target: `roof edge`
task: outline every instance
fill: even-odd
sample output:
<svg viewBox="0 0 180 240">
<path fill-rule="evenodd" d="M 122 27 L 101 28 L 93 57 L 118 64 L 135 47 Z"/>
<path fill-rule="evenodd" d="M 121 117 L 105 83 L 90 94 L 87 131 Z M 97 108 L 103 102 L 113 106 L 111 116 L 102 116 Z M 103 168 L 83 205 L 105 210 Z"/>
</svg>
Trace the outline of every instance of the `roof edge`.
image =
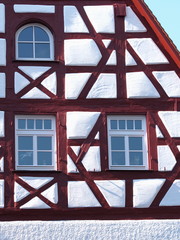
<svg viewBox="0 0 180 240">
<path fill-rule="evenodd" d="M 153 14 L 152 12 L 144 1 L 145 0 L 132 0 L 132 1 L 137 8 L 145 18 L 150 25 L 154 31 L 159 40 L 165 47 L 167 51 L 173 59 L 179 68 L 180 66 L 179 52 L 177 49 L 170 38 L 169 37 L 165 32 L 156 18 Z"/>
</svg>

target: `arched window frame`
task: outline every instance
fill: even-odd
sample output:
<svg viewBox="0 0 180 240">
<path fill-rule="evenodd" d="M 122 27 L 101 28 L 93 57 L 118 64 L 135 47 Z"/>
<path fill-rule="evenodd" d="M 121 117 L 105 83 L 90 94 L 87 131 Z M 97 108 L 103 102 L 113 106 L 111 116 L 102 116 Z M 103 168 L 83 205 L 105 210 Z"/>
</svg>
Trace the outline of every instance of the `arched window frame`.
<svg viewBox="0 0 180 240">
<path fill-rule="evenodd" d="M 54 60 L 54 38 L 50 30 L 45 26 L 41 24 L 35 23 L 30 23 L 32 24 L 27 24 L 18 29 L 16 33 L 16 42 L 15 46 L 16 56 L 16 60 L 22 60 L 39 61 L 50 61 Z M 49 43 L 50 51 L 50 57 L 46 58 L 41 58 L 35 57 L 35 43 L 40 42 L 41 41 L 35 41 L 34 36 L 34 27 L 39 27 L 45 31 L 49 38 L 49 41 L 46 43 Z M 28 42 L 34 43 L 33 44 L 33 58 L 29 57 L 19 57 L 19 51 L 18 53 L 19 47 L 19 42 L 23 42 L 24 41 L 19 41 L 19 36 L 22 31 L 28 27 L 33 27 L 33 40 Z M 41 42 L 45 43 L 45 41 L 43 41 Z M 25 41 L 26 43 L 29 41 Z"/>
</svg>

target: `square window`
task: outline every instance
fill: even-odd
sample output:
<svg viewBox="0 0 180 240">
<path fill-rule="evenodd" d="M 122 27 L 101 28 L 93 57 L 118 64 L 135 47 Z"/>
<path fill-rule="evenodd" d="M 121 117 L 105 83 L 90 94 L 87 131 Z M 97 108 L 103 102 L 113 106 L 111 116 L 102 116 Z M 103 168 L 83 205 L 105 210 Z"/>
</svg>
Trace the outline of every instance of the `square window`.
<svg viewBox="0 0 180 240">
<path fill-rule="evenodd" d="M 16 116 L 15 121 L 15 131 L 16 140 L 15 138 L 16 160 L 16 170 L 56 170 L 56 138 L 55 125 L 56 127 L 55 121 L 55 117 L 51 116 Z"/>
<path fill-rule="evenodd" d="M 145 116 L 132 116 L 109 116 L 107 120 L 108 120 L 108 140 L 109 162 L 109 168 L 113 170 L 143 170 L 148 169 L 147 154 L 147 148 L 146 125 L 146 120 Z"/>
</svg>

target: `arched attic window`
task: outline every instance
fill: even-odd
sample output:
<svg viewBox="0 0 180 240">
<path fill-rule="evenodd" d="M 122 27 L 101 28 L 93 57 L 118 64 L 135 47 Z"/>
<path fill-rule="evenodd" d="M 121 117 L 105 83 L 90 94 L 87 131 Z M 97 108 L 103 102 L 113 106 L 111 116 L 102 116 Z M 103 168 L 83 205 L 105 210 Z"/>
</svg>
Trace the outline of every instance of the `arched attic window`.
<svg viewBox="0 0 180 240">
<path fill-rule="evenodd" d="M 35 60 L 33 61 L 40 60 L 53 60 L 54 58 L 54 42 L 52 34 L 47 27 L 44 26 L 40 24 L 34 23 L 32 24 L 25 25 L 19 29 L 18 30 L 16 34 L 16 59 L 19 60 Z"/>
</svg>

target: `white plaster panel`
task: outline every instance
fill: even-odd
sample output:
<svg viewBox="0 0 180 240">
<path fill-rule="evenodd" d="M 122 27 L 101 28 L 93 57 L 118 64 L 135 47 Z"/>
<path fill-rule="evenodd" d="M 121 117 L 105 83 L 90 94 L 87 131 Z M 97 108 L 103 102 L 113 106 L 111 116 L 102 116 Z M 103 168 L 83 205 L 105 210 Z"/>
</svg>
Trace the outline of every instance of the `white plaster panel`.
<svg viewBox="0 0 180 240">
<path fill-rule="evenodd" d="M 176 71 L 156 71 L 158 72 L 153 72 L 153 74 L 161 85 L 169 97 L 180 97 L 180 79 L 176 73 L 174 72 Z"/>
<path fill-rule="evenodd" d="M 23 76 L 17 72 L 15 72 L 14 79 L 14 89 L 15 93 L 17 93 L 27 86 L 30 82 Z"/>
<path fill-rule="evenodd" d="M 131 8 L 132 7 L 126 7 L 125 25 L 125 32 L 146 32 L 147 30 L 140 20 Z"/>
<path fill-rule="evenodd" d="M 157 138 L 164 138 L 164 137 L 158 126 L 156 124 L 156 134 Z"/>
<path fill-rule="evenodd" d="M 95 137 L 95 139 L 99 140 L 99 136 L 100 138 L 99 134 L 100 134 L 98 131 Z"/>
<path fill-rule="evenodd" d="M 6 92 L 6 77 L 5 73 L 0 73 L 0 98 L 5 98 Z"/>
<path fill-rule="evenodd" d="M 54 178 L 51 177 L 18 177 L 21 179 L 29 185 L 35 189 L 39 189 L 40 188 L 49 182 Z"/>
<path fill-rule="evenodd" d="M 100 149 L 99 146 L 91 146 L 88 150 L 83 159 L 82 162 L 83 165 L 87 171 L 92 171 L 94 172 L 101 171 L 100 153 Z M 70 156 L 68 154 L 68 161 L 67 166 L 68 172 L 75 173 L 79 172 L 76 166 Z M 71 146 L 71 147 L 77 156 L 79 155 L 80 147 L 81 146 Z"/>
<path fill-rule="evenodd" d="M 148 208 L 151 204 L 161 188 L 165 181 L 165 179 L 139 179 L 133 181 L 133 206 L 136 208 Z"/>
<path fill-rule="evenodd" d="M 101 33 L 113 33 L 115 32 L 114 15 L 114 9 L 112 5 L 111 6 L 103 5 L 99 6 L 95 5 L 97 6 L 84 6 L 84 8 L 86 12 L 88 17 L 96 31 L 96 32 Z"/>
<path fill-rule="evenodd" d="M 170 146 L 158 146 L 158 170 L 161 171 L 171 171 L 176 163 L 176 160 L 170 148 L 168 147 Z"/>
<path fill-rule="evenodd" d="M 4 137 L 4 130 L 5 128 L 4 123 L 5 125 L 4 120 L 4 111 L 0 111 L 0 137 Z"/>
<path fill-rule="evenodd" d="M 101 167 L 100 154 L 100 150 L 99 146 L 91 146 L 84 157 L 82 161 L 82 163 L 88 172 L 89 171 L 93 171 L 98 172 L 96 171 L 101 171 Z"/>
<path fill-rule="evenodd" d="M 98 78 L 89 92 L 87 96 L 87 98 L 116 98 L 117 96 L 117 91 L 116 78 L 116 74 L 110 73 L 101 73 Z"/>
<path fill-rule="evenodd" d="M 71 146 L 72 149 L 77 156 L 79 155 L 80 151 L 80 146 Z"/>
<path fill-rule="evenodd" d="M 100 60 L 102 56 L 94 40 L 90 39 L 71 39 L 69 40 L 65 40 L 64 46 L 65 62 L 66 65 L 77 66 L 96 66 Z"/>
<path fill-rule="evenodd" d="M 0 54 L 1 52 L 0 57 L 0 66 L 6 66 L 6 40 L 1 38 L 0 39 Z"/>
<path fill-rule="evenodd" d="M 5 32 L 5 5 L 4 4 L 0 4 L 0 32 L 3 33 Z"/>
<path fill-rule="evenodd" d="M 70 156 L 68 154 L 67 159 L 67 167 L 68 173 L 75 173 L 79 172 L 76 166 Z M 79 155 L 80 150 L 80 146 L 71 146 L 72 149 L 77 156 Z"/>
<path fill-rule="evenodd" d="M 82 181 L 71 181 L 69 182 L 68 183 L 68 207 L 70 208 L 79 207 L 101 207 L 100 203 L 98 201 L 89 187 L 86 182 Z"/>
<path fill-rule="evenodd" d="M 160 96 L 156 89 L 151 82 L 144 72 L 133 72 L 129 73 L 126 73 L 127 90 L 127 94 L 128 98 L 159 98 Z"/>
<path fill-rule="evenodd" d="M 67 159 L 67 169 L 68 173 L 78 173 L 79 172 L 76 166 L 70 156 L 68 154 Z"/>
<path fill-rule="evenodd" d="M 46 78 L 40 83 L 45 87 L 51 92 L 56 95 L 57 91 L 57 81 L 56 74 L 55 72 L 53 73 Z"/>
<path fill-rule="evenodd" d="M 20 200 L 24 198 L 30 194 L 30 192 L 28 191 L 16 182 L 15 181 L 14 188 L 14 200 L 15 202 L 19 202 Z"/>
<path fill-rule="evenodd" d="M 49 206 L 39 198 L 37 197 L 35 197 L 20 207 L 22 209 L 47 209 L 51 207 Z"/>
<path fill-rule="evenodd" d="M 55 184 L 54 184 L 50 187 L 41 193 L 41 195 L 48 199 L 50 201 L 55 204 L 57 204 L 58 200 L 58 186 L 56 182 Z"/>
<path fill-rule="evenodd" d="M 67 137 L 70 139 L 81 139 L 86 138 L 92 129 L 96 122 L 100 114 L 99 112 L 67 112 Z"/>
<path fill-rule="evenodd" d="M 95 182 L 99 189 L 102 193 L 105 198 L 110 206 L 113 207 L 125 207 L 125 181 L 123 180 L 96 180 Z"/>
<path fill-rule="evenodd" d="M 79 12 L 75 6 L 64 6 L 64 31 L 68 33 L 73 32 L 78 32 L 87 33 L 89 32 Z"/>
<path fill-rule="evenodd" d="M 50 69 L 52 67 L 34 66 L 19 66 L 18 68 L 34 80 L 35 80 L 39 77 L 44 73 Z"/>
<path fill-rule="evenodd" d="M 4 172 L 4 158 L 3 156 L 0 160 L 0 172 Z"/>
<path fill-rule="evenodd" d="M 111 39 L 103 39 L 102 41 L 106 48 L 108 47 L 111 42 Z"/>
<path fill-rule="evenodd" d="M 117 51 L 113 50 L 106 64 L 107 65 L 116 65 L 117 63 L 116 52 Z"/>
<path fill-rule="evenodd" d="M 44 221 L 12 221 L 0 222 L 1 236 L 1 240 L 67 240 L 133 240 L 179 240 L 180 232 L 180 219 L 161 219 L 155 220 L 149 219 L 147 220 L 72 220 Z"/>
<path fill-rule="evenodd" d="M 162 111 L 158 112 L 159 115 L 164 124 L 168 131 L 171 137 L 180 137 L 180 112 L 174 111 L 166 111 L 168 112 L 164 111 L 164 112 Z"/>
<path fill-rule="evenodd" d="M 32 89 L 27 93 L 25 95 L 20 98 L 24 99 L 49 99 L 50 97 L 48 96 L 43 92 L 37 88 L 36 87 Z"/>
<path fill-rule="evenodd" d="M 136 61 L 134 59 L 130 53 L 128 53 L 130 52 L 126 50 L 125 53 L 125 58 L 126 66 L 133 66 L 137 65 Z"/>
<path fill-rule="evenodd" d="M 3 208 L 4 206 L 4 180 L 2 179 L 0 179 L 0 208 Z"/>
<path fill-rule="evenodd" d="M 55 6 L 51 5 L 38 5 L 22 4 L 15 4 L 14 7 L 14 11 L 17 13 L 55 13 Z"/>
<path fill-rule="evenodd" d="M 178 179 L 174 181 L 172 185 L 168 191 L 165 195 L 161 202 L 160 201 L 160 206 L 180 206 L 180 179 Z"/>
<path fill-rule="evenodd" d="M 164 64 L 169 63 L 165 56 L 164 55 L 155 43 L 151 38 L 135 38 L 133 39 L 128 39 L 128 41 L 133 48 L 145 64 L 156 64 L 160 63 Z"/>
<path fill-rule="evenodd" d="M 91 73 L 68 73 L 70 74 L 65 74 L 65 98 L 68 99 L 77 99 L 82 90 L 87 82 L 91 75 Z"/>
</svg>

